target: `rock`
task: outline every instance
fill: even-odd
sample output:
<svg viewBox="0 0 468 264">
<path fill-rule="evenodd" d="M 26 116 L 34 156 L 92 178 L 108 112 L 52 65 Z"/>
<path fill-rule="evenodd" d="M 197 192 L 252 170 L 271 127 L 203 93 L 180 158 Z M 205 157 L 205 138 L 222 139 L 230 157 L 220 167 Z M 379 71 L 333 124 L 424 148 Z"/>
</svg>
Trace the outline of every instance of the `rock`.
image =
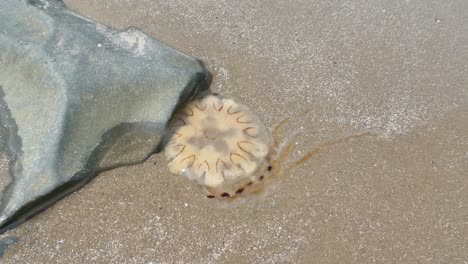
<svg viewBox="0 0 468 264">
<path fill-rule="evenodd" d="M 120 32 L 82 17 L 67 8 L 60 0 L 2 0 L 0 4 L 0 148 L 0 222 L 2 232 L 15 226 L 86 182 L 103 170 L 144 161 L 150 154 L 154 153 L 167 122 L 176 108 L 200 92 L 207 91 L 211 79 L 210 75 L 200 61 L 177 51 L 165 45 L 134 28 Z"/>
<path fill-rule="evenodd" d="M 1 236 L 0 238 L 0 258 L 4 255 L 5 251 L 11 246 L 15 244 L 20 241 L 19 237 L 14 236 L 11 236 L 3 238 Z"/>
</svg>

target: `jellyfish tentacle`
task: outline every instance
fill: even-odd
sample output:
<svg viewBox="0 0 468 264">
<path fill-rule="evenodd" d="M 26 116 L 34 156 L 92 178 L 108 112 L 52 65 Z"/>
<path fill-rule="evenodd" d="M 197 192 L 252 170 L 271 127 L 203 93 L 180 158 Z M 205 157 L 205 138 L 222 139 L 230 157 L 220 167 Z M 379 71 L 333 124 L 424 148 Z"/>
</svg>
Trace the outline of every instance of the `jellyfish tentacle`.
<svg viewBox="0 0 468 264">
<path fill-rule="evenodd" d="M 320 144 L 297 160 L 292 163 L 287 169 L 287 171 L 291 170 L 300 165 L 304 163 L 317 154 L 325 148 L 329 147 L 343 143 L 345 143 L 353 139 L 374 135 L 376 135 L 370 132 L 366 132 L 364 133 L 351 135 L 343 138 L 339 138 L 339 139 L 326 142 Z"/>
<path fill-rule="evenodd" d="M 286 117 L 276 124 L 275 124 L 271 130 L 272 130 L 273 139 L 273 143 L 274 147 L 279 147 L 280 143 L 280 139 L 279 132 L 282 128 L 285 125 L 290 121 L 289 117 Z"/>
</svg>

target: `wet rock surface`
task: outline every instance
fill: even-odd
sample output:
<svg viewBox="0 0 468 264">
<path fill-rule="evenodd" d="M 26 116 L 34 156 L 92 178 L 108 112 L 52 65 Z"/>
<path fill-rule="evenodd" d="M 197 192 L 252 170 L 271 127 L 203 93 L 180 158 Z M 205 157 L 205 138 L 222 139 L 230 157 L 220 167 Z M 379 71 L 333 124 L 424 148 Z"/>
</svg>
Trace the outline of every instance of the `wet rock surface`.
<svg viewBox="0 0 468 264">
<path fill-rule="evenodd" d="M 202 63 L 163 44 L 135 28 L 118 31 L 80 16 L 70 10 L 60 1 L 33 0 L 25 1 L 6 0 L 0 3 L 0 222 L 3 231 L 16 225 L 88 180 L 100 171 L 145 160 L 156 148 L 167 121 L 178 104 L 207 89 L 210 78 Z"/>
</svg>

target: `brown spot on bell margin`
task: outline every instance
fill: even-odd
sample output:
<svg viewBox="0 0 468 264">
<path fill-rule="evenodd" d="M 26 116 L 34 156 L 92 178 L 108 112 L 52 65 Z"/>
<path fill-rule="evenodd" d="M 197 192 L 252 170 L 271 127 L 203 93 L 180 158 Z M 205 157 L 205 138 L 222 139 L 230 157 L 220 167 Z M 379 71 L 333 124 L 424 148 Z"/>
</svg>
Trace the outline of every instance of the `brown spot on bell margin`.
<svg viewBox="0 0 468 264">
<path fill-rule="evenodd" d="M 224 193 L 221 194 L 222 197 L 230 197 L 229 193 L 224 192 Z"/>
<path fill-rule="evenodd" d="M 260 176 L 259 180 L 263 180 L 264 178 L 263 174 L 262 176 Z"/>
<path fill-rule="evenodd" d="M 248 184 L 247 182 L 247 185 L 252 185 L 253 183 L 251 180 Z"/>
<path fill-rule="evenodd" d="M 272 166 L 268 166 L 267 169 L 269 171 L 273 170 L 272 169 Z"/>
<path fill-rule="evenodd" d="M 205 197 L 210 198 L 215 198 L 215 196 L 213 195 L 208 195 Z"/>
<path fill-rule="evenodd" d="M 243 192 L 244 190 L 244 188 L 241 188 L 237 190 L 236 193 L 237 194 L 239 194 Z"/>
</svg>

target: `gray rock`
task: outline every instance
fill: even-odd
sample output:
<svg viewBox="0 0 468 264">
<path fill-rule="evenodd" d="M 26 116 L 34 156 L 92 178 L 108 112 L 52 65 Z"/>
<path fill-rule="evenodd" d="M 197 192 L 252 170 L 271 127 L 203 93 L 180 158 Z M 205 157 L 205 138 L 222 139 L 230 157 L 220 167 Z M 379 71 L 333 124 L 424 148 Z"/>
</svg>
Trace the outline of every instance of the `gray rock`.
<svg viewBox="0 0 468 264">
<path fill-rule="evenodd" d="M 20 238 L 15 236 L 9 236 L 11 237 L 0 238 L 0 258 L 4 255 L 5 251 L 11 246 L 19 242 Z"/>
<path fill-rule="evenodd" d="M 89 180 L 101 171 L 123 165 L 141 162 L 155 151 L 166 123 L 177 106 L 200 92 L 207 91 L 211 76 L 200 61 L 172 49 L 134 28 L 120 32 L 82 17 L 67 8 L 61 1 L 47 0 L 1 0 L 0 5 L 0 211 L 0 224 L 4 230 L 13 227 Z"/>
</svg>

